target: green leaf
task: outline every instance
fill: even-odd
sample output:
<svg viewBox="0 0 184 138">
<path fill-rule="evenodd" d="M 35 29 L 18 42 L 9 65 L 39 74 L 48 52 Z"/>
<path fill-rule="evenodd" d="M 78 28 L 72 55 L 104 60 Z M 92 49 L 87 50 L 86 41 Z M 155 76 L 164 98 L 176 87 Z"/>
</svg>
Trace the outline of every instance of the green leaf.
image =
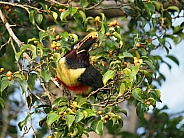
<svg viewBox="0 0 184 138">
<path fill-rule="evenodd" d="M 9 83 L 8 77 L 3 77 L 1 81 L 0 79 L 0 92 L 2 92 L 8 87 Z"/>
<path fill-rule="evenodd" d="M 37 57 L 37 53 L 36 46 L 35 46 L 31 44 L 26 44 L 24 45 L 20 48 L 21 53 L 22 52 L 24 52 L 26 50 L 30 50 L 32 53 L 32 59 L 35 59 Z"/>
<path fill-rule="evenodd" d="M 114 31 L 112 35 L 116 37 L 117 39 L 122 40 L 122 38 L 120 34 L 116 32 L 115 33 Z"/>
<path fill-rule="evenodd" d="M 155 71 L 155 67 L 152 63 L 147 60 L 144 60 L 144 61 L 150 68 L 154 73 Z"/>
<path fill-rule="evenodd" d="M 64 97 L 60 97 L 56 99 L 52 102 L 52 108 L 56 107 L 60 106 L 59 107 L 68 105 L 69 102 L 68 99 L 67 99 Z"/>
<path fill-rule="evenodd" d="M 59 114 L 58 116 L 58 114 L 54 112 L 50 112 L 47 117 L 46 122 L 48 126 L 49 127 L 50 127 L 52 123 L 59 120 L 60 116 Z"/>
<path fill-rule="evenodd" d="M 93 111 L 95 110 L 89 109 L 84 110 L 88 113 L 87 114 L 86 118 L 94 116 L 96 116 L 96 113 Z"/>
<path fill-rule="evenodd" d="M 51 77 L 51 73 L 45 70 L 41 70 L 40 72 L 40 76 L 44 79 L 45 82 L 49 82 L 49 81 Z"/>
<path fill-rule="evenodd" d="M 35 18 L 37 23 L 40 25 L 41 24 L 43 19 L 43 15 L 41 14 L 36 14 Z"/>
<path fill-rule="evenodd" d="M 118 97 L 123 95 L 126 89 L 126 87 L 124 83 L 121 83 L 120 85 Z"/>
<path fill-rule="evenodd" d="M 69 10 L 65 10 L 67 11 L 62 12 L 60 16 L 60 20 L 62 21 L 68 16 L 69 16 L 70 13 Z"/>
<path fill-rule="evenodd" d="M 133 55 L 132 54 L 127 52 L 123 52 L 123 56 L 126 57 L 133 57 Z"/>
<path fill-rule="evenodd" d="M 141 96 L 142 94 L 142 90 L 140 88 L 136 88 L 132 90 L 132 94 L 135 99 L 139 101 L 144 102 L 144 101 Z"/>
<path fill-rule="evenodd" d="M 69 11 L 71 16 L 72 16 L 76 13 L 78 9 L 75 7 L 69 7 Z"/>
<path fill-rule="evenodd" d="M 70 128 L 75 120 L 75 116 L 73 115 L 65 115 L 67 125 L 69 129 L 70 129 Z"/>
<path fill-rule="evenodd" d="M 22 131 L 22 128 L 26 125 L 29 118 L 34 112 L 33 112 L 29 114 L 28 114 L 24 120 L 18 123 L 18 126 L 21 131 Z"/>
<path fill-rule="evenodd" d="M 75 123 L 77 123 L 81 121 L 84 117 L 84 114 L 80 111 L 77 110 L 76 113 Z"/>
<path fill-rule="evenodd" d="M 135 80 L 136 80 L 136 76 L 138 72 L 139 68 L 139 65 L 136 65 L 132 67 L 132 76 L 134 79 Z"/>
<path fill-rule="evenodd" d="M 40 31 L 39 34 L 39 38 L 40 42 L 46 37 L 48 36 L 48 33 L 44 31 Z"/>
<path fill-rule="evenodd" d="M 177 64 L 179 67 L 179 61 L 176 57 L 171 55 L 167 55 L 166 57 L 167 57 Z"/>
<path fill-rule="evenodd" d="M 22 52 L 17 52 L 15 55 L 16 62 L 17 60 L 18 62 L 22 54 Z"/>
<path fill-rule="evenodd" d="M 82 11 L 80 9 L 79 13 L 81 16 L 84 22 L 86 19 L 86 14 Z"/>
<path fill-rule="evenodd" d="M 35 20 L 34 15 L 35 17 L 35 10 L 31 10 L 33 11 L 30 11 L 29 15 L 29 19 L 32 24 L 35 25 Z"/>
<path fill-rule="evenodd" d="M 85 10 L 85 9 L 88 5 L 89 4 L 87 0 L 80 0 L 80 4 L 83 10 Z"/>
<path fill-rule="evenodd" d="M 161 3 L 157 1 L 150 1 L 155 5 L 155 9 L 158 11 L 159 11 L 161 7 Z"/>
<path fill-rule="evenodd" d="M 100 14 L 102 18 L 102 22 L 106 22 L 106 18 L 104 14 L 105 13 L 98 13 Z"/>
<path fill-rule="evenodd" d="M 180 10 L 177 6 L 170 6 L 165 10 L 173 10 L 178 12 L 179 14 Z"/>
<path fill-rule="evenodd" d="M 5 104 L 4 100 L 0 97 L 0 104 L 3 109 L 5 108 Z"/>
<path fill-rule="evenodd" d="M 112 79 L 113 79 L 114 76 L 116 72 L 112 70 L 108 70 L 103 76 L 103 82 L 105 86 L 109 80 Z"/>
<path fill-rule="evenodd" d="M 52 11 L 51 13 L 53 18 L 54 18 L 55 23 L 58 17 L 58 14 L 56 12 Z"/>
<path fill-rule="evenodd" d="M 96 120 L 91 123 L 91 127 L 95 132 L 101 136 L 102 136 L 103 132 L 103 121 L 99 120 L 101 121 Z"/>
<path fill-rule="evenodd" d="M 146 105 L 144 103 L 138 102 L 136 109 L 137 117 L 138 115 L 139 119 L 144 120 L 144 114 L 146 110 L 147 112 Z"/>
<path fill-rule="evenodd" d="M 23 92 L 26 92 L 28 87 L 27 81 L 25 80 L 23 80 L 20 82 L 19 83 L 21 87 Z"/>
</svg>

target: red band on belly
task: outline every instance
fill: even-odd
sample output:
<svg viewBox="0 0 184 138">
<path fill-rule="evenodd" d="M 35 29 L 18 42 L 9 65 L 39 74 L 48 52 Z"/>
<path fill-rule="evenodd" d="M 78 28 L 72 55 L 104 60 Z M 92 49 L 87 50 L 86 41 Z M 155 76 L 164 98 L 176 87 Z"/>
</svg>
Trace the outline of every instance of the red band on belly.
<svg viewBox="0 0 184 138">
<path fill-rule="evenodd" d="M 86 86 L 79 84 L 81 85 L 73 86 L 68 86 L 56 76 L 57 81 L 62 84 L 69 90 L 77 94 L 87 94 L 91 89 L 91 87 L 90 86 Z"/>
</svg>

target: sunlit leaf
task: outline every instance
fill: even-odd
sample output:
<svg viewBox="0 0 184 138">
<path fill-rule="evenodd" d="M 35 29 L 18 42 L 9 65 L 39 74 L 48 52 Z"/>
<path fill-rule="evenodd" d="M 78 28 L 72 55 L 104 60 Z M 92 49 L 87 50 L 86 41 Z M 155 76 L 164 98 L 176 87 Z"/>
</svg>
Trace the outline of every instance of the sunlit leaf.
<svg viewBox="0 0 184 138">
<path fill-rule="evenodd" d="M 43 19 L 43 15 L 41 14 L 36 14 L 35 18 L 37 23 L 40 25 L 41 24 Z"/>
<path fill-rule="evenodd" d="M 51 73 L 48 71 L 42 70 L 40 72 L 40 76 L 45 80 L 43 81 L 48 82 L 49 81 L 51 77 Z"/>
<path fill-rule="evenodd" d="M 109 80 L 112 79 L 113 79 L 114 75 L 115 75 L 115 71 L 111 70 L 108 70 L 103 76 L 103 82 L 105 86 Z"/>
<path fill-rule="evenodd" d="M 122 96 L 124 93 L 126 89 L 126 87 L 124 83 L 121 83 L 119 88 L 119 92 L 118 96 Z"/>
<path fill-rule="evenodd" d="M 31 10 L 29 14 L 29 19 L 32 24 L 35 25 L 35 18 L 34 18 L 36 10 L 35 12 L 35 10 Z"/>
<path fill-rule="evenodd" d="M 76 123 L 80 122 L 84 117 L 84 116 L 83 112 L 79 111 L 76 111 L 76 115 L 75 122 Z"/>
<path fill-rule="evenodd" d="M 69 129 L 70 129 L 70 128 L 75 120 L 75 116 L 73 115 L 65 115 L 67 125 Z"/>
<path fill-rule="evenodd" d="M 141 89 L 140 88 L 136 88 L 132 90 L 132 94 L 135 99 L 142 102 L 144 101 L 141 96 L 143 94 Z"/>
<path fill-rule="evenodd" d="M 0 81 L 0 94 L 2 92 L 8 87 L 9 83 L 8 77 L 3 77 Z"/>
<path fill-rule="evenodd" d="M 173 10 L 178 12 L 179 14 L 180 10 L 177 6 L 170 6 L 166 9 L 169 10 Z"/>
<path fill-rule="evenodd" d="M 49 127 L 51 126 L 53 122 L 57 121 L 60 117 L 60 115 L 58 115 L 58 114 L 54 112 L 50 112 L 47 117 L 46 122 Z"/>
<path fill-rule="evenodd" d="M 65 10 L 67 11 L 63 11 L 60 16 L 60 20 L 62 21 L 68 16 L 69 16 L 70 13 L 69 10 Z"/>
<path fill-rule="evenodd" d="M 85 10 L 85 9 L 88 5 L 89 4 L 87 0 L 80 0 L 80 3 L 83 10 Z"/>
<path fill-rule="evenodd" d="M 103 132 L 103 121 L 99 120 L 101 121 L 96 120 L 91 123 L 91 127 L 95 132 L 101 136 L 102 136 Z"/>
<path fill-rule="evenodd" d="M 58 14 L 56 12 L 52 11 L 51 13 L 53 18 L 54 18 L 54 21 L 56 21 L 58 17 Z"/>
</svg>

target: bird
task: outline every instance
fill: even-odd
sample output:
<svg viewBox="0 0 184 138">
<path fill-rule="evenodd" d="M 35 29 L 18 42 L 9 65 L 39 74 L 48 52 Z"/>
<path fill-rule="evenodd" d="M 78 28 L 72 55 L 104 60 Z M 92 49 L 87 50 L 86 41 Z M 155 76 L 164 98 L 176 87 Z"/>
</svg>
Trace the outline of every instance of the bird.
<svg viewBox="0 0 184 138">
<path fill-rule="evenodd" d="M 59 59 L 56 69 L 56 80 L 71 92 L 74 93 L 78 95 L 87 95 L 91 92 L 100 88 L 104 86 L 101 73 L 91 64 L 89 58 L 90 60 L 89 50 L 92 46 L 94 43 L 98 41 L 98 33 L 96 32 L 92 32 L 87 35 L 81 40 L 74 44 L 69 52 L 67 52 L 64 56 Z"/>
</svg>

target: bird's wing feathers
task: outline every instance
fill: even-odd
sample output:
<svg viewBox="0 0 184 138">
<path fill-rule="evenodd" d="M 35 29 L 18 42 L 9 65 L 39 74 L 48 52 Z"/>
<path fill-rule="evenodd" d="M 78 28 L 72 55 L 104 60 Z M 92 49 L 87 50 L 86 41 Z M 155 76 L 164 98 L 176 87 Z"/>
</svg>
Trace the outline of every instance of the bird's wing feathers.
<svg viewBox="0 0 184 138">
<path fill-rule="evenodd" d="M 94 89 L 100 88 L 104 86 L 104 85 L 102 81 L 102 76 L 99 71 L 92 66 L 91 64 L 90 66 L 86 68 L 85 72 L 82 74 L 78 80 L 82 85 L 92 86 Z"/>
</svg>

